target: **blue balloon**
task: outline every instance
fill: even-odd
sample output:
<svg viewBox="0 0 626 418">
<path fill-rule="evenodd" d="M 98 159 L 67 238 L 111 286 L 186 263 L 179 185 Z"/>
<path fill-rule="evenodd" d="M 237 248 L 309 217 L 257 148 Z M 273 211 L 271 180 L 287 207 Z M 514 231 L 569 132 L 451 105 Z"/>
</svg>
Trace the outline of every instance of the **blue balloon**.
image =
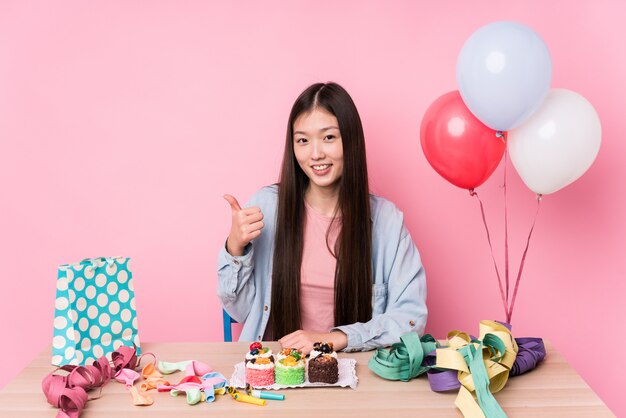
<svg viewBox="0 0 626 418">
<path fill-rule="evenodd" d="M 458 88 L 465 104 L 480 121 L 494 130 L 507 131 L 520 125 L 538 109 L 547 95 L 551 83 L 552 65 L 549 50 L 540 36 L 529 27 L 516 22 L 501 21 L 489 24 L 480 28 L 467 39 L 458 56 L 456 72 Z"/>
</svg>

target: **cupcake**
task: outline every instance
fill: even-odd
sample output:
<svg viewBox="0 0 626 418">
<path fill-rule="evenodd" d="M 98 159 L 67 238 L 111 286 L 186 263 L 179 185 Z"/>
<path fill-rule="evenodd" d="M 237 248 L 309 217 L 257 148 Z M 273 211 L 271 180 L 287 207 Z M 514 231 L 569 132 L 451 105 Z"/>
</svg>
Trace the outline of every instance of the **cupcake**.
<svg viewBox="0 0 626 418">
<path fill-rule="evenodd" d="M 274 372 L 275 368 L 274 359 L 271 350 L 262 347 L 260 343 L 256 342 L 250 345 L 250 352 L 246 354 L 245 369 L 245 378 L 247 383 L 254 387 L 266 387 L 274 384 Z"/>
<path fill-rule="evenodd" d="M 246 354 L 245 359 L 246 363 L 253 359 L 262 358 L 267 358 L 274 362 L 272 350 L 267 347 L 263 347 L 260 342 L 253 342 L 250 346 L 250 351 Z"/>
<path fill-rule="evenodd" d="M 309 382 L 316 383 L 316 382 L 333 384 L 338 382 L 338 366 L 337 355 L 333 348 L 333 343 L 326 343 L 316 342 L 312 351 L 310 352 L 308 364 L 308 374 Z"/>
<path fill-rule="evenodd" d="M 275 367 L 275 383 L 278 384 L 290 386 L 303 384 L 305 379 L 305 363 L 301 352 L 295 349 L 288 349 L 283 350 L 277 355 L 277 359 Z"/>
</svg>

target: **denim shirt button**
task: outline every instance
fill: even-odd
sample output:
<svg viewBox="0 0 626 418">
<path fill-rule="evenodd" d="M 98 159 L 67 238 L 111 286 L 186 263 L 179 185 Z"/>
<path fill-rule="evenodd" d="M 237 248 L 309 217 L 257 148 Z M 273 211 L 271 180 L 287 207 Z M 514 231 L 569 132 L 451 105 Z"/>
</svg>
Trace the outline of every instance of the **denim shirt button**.
<svg viewBox="0 0 626 418">
<path fill-rule="evenodd" d="M 234 258 L 233 262 L 235 265 L 239 265 L 240 264 L 239 260 L 235 259 Z"/>
<path fill-rule="evenodd" d="M 413 327 L 415 326 L 415 322 L 414 320 L 410 320 L 409 323 L 410 326 Z"/>
</svg>

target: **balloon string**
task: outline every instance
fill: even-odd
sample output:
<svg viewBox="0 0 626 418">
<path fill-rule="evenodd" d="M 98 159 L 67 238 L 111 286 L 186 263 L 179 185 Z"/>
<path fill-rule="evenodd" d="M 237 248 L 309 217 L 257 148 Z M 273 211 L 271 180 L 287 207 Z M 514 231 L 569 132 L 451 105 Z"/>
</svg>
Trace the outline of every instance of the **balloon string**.
<svg viewBox="0 0 626 418">
<path fill-rule="evenodd" d="M 504 196 L 504 240 L 505 246 L 505 272 L 506 294 L 506 301 L 507 307 L 509 304 L 509 261 L 508 238 L 508 224 L 507 201 L 507 167 L 508 153 L 505 147 L 504 160 L 504 180 L 503 184 Z M 506 321 L 510 324 L 509 312 L 507 312 L 507 316 Z"/>
<path fill-rule="evenodd" d="M 475 196 L 478 200 L 480 205 L 483 223 L 485 227 L 487 238 L 491 252 L 492 258 L 498 281 L 499 288 L 504 309 L 506 315 L 508 313 L 507 306 L 501 278 L 497 265 L 495 258 L 492 244 L 488 227 L 487 223 L 483 204 L 480 198 L 477 193 L 474 189 L 469 189 L 470 196 Z"/>
<path fill-rule="evenodd" d="M 521 260 L 519 269 L 513 293 L 512 301 L 511 302 L 507 313 L 508 323 L 511 324 L 511 319 L 518 289 L 519 284 L 523 269 L 525 260 L 529 246 L 530 241 L 535 225 L 540 207 L 540 202 L 542 198 L 542 194 L 537 194 L 537 207 L 533 221 L 527 240 L 526 246 Z"/>
</svg>

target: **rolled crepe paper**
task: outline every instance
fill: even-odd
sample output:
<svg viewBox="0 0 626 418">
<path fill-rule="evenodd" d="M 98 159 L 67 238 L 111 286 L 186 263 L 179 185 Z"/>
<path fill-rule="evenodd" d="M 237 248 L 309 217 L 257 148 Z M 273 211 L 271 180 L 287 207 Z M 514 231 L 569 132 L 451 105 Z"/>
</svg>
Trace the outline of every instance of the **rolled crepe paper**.
<svg viewBox="0 0 626 418">
<path fill-rule="evenodd" d="M 466 333 L 458 333 L 452 338 L 448 337 L 449 347 L 437 349 L 437 357 L 436 368 L 458 370 L 458 379 L 461 385 L 455 404 L 466 417 L 472 416 L 507 417 L 493 396 L 493 393 L 500 391 L 505 385 L 518 350 L 517 345 L 508 329 L 504 326 L 494 321 L 479 321 L 480 339 L 472 340 Z"/>
<path fill-rule="evenodd" d="M 420 338 L 416 333 L 406 333 L 400 337 L 401 342 L 392 345 L 390 349 L 382 348 L 378 349 L 370 359 L 368 365 L 371 370 L 380 376 L 388 380 L 398 380 L 407 381 L 424 373 L 430 369 L 430 366 L 424 366 L 423 361 L 425 354 L 434 351 L 440 344 L 430 335 L 426 335 Z"/>
<path fill-rule="evenodd" d="M 428 377 L 431 390 L 438 392 L 453 390 L 458 390 L 460 387 L 458 372 L 454 370 L 443 369 L 435 367 L 437 361 L 436 352 L 435 350 L 425 358 L 425 362 L 431 367 L 428 371 Z M 448 332 L 445 347 L 450 347 L 459 348 L 468 344 L 472 341 L 477 339 L 475 337 L 466 333 L 456 330 Z M 442 348 L 441 346 L 436 348 Z"/>
<path fill-rule="evenodd" d="M 510 376 L 517 376 L 533 369 L 537 367 L 538 363 L 544 360 L 546 355 L 545 347 L 542 338 L 526 337 L 524 338 L 516 338 L 515 340 L 519 349 L 515 362 L 510 372 Z M 506 322 L 496 321 L 511 331 L 512 330 L 512 326 Z"/>
<path fill-rule="evenodd" d="M 401 336 L 401 343 L 394 344 L 390 349 L 379 349 L 369 361 L 369 368 L 381 377 L 391 380 L 409 380 L 429 371 L 429 379 L 435 379 L 434 390 L 446 390 L 454 388 L 455 384 L 450 379 L 438 381 L 436 379 L 446 379 L 450 374 L 436 373 L 437 369 L 453 369 L 461 386 L 455 403 L 465 416 L 477 416 L 502 417 L 506 416 L 492 394 L 502 389 L 506 383 L 515 360 L 518 347 L 509 330 L 503 325 L 494 321 L 480 321 L 480 339 L 476 339 L 461 331 L 453 331 L 448 334 L 448 346 L 444 348 L 430 335 L 419 338 L 414 332 Z M 434 367 L 430 354 L 437 347 L 436 360 Z"/>
<path fill-rule="evenodd" d="M 546 356 L 546 352 L 543 340 L 540 338 L 525 337 L 527 338 L 515 338 L 519 348 L 517 357 L 509 375 L 514 376 L 522 374 L 537 367 L 538 363 L 544 360 Z"/>
<path fill-rule="evenodd" d="M 546 357 L 546 353 L 544 343 L 541 338 L 527 337 L 523 338 L 516 338 L 515 340 L 518 346 L 518 353 L 514 363 L 510 371 L 510 377 L 514 377 L 532 370 Z M 430 387 L 434 392 L 443 392 L 453 390 L 458 390 L 460 386 L 458 379 L 458 372 L 451 370 L 443 370 L 435 368 L 436 356 L 434 352 L 424 357 L 423 365 L 429 367 L 427 374 Z"/>
<path fill-rule="evenodd" d="M 460 383 L 458 379 L 458 372 L 453 370 L 442 370 L 431 368 L 427 373 L 429 384 L 432 391 L 437 392 L 444 392 L 454 390 L 458 390 L 460 386 Z"/>
</svg>

